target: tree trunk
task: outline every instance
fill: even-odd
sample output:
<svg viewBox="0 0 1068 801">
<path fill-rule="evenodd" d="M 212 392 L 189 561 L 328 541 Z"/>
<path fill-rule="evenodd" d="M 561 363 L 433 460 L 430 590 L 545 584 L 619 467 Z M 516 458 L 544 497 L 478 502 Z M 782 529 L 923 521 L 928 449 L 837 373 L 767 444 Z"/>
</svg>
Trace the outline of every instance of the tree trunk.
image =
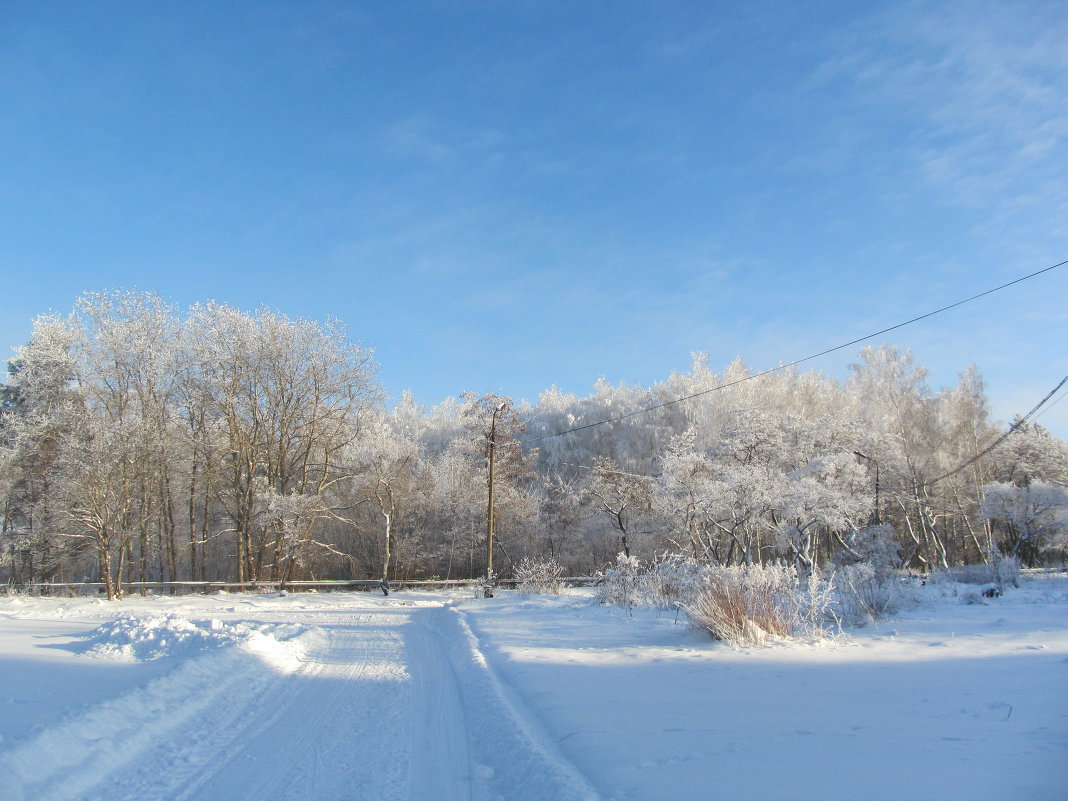
<svg viewBox="0 0 1068 801">
<path fill-rule="evenodd" d="M 383 508 L 383 515 L 385 519 L 385 532 L 384 555 L 382 578 L 382 590 L 384 595 L 389 595 L 389 585 L 388 581 L 392 554 L 392 543 L 394 511 L 392 506 L 387 510 Z"/>
<path fill-rule="evenodd" d="M 111 563 L 110 544 L 105 534 L 99 534 L 97 547 L 98 553 L 99 571 L 102 579 L 105 585 L 106 594 L 109 601 L 116 601 L 116 595 L 113 576 L 111 570 Z"/>
</svg>

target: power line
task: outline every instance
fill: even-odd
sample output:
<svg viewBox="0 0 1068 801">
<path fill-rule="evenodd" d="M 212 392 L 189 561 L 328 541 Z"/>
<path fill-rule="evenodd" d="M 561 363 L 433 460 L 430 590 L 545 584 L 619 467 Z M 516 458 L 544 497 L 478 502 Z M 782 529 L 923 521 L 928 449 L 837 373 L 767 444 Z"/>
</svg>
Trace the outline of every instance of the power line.
<svg viewBox="0 0 1068 801">
<path fill-rule="evenodd" d="M 538 437 L 520 440 L 524 443 L 533 443 L 620 421 L 635 416 L 657 410 L 718 391 L 777 372 L 852 346 L 881 335 L 904 327 L 984 297 L 1068 264 L 1068 259 L 1058 263 L 1023 276 L 1006 283 L 905 321 L 802 358 L 754 374 L 734 381 L 617 416 Z"/>
<path fill-rule="evenodd" d="M 645 480 L 656 480 L 656 476 L 645 475 L 616 469 L 612 469 L 604 467 L 590 466 L 565 462 L 561 462 L 562 465 L 593 472 L 598 472 L 606 474 L 628 476 L 638 478 Z"/>
<path fill-rule="evenodd" d="M 1068 397 L 1068 390 L 1066 390 L 1061 396 L 1048 405 L 1044 410 L 1035 416 L 1036 420 L 1046 414 L 1049 410 L 1055 406 L 1067 397 Z"/>
<path fill-rule="evenodd" d="M 1025 415 L 1012 424 L 1008 430 L 983 450 L 960 465 L 948 472 L 931 480 L 920 482 L 916 485 L 917 489 L 921 487 L 929 487 L 960 472 L 990 453 L 1001 445 L 1027 422 L 1059 391 L 1068 383 L 1067 374 L 1048 394 Z M 649 476 L 620 470 L 604 469 L 583 465 L 564 462 L 560 464 L 590 471 L 596 471 L 601 469 L 604 473 L 630 476 L 647 480 L 656 480 L 657 476 Z M 941 509 L 940 511 L 956 513 L 956 510 Z M 938 508 L 927 502 L 922 502 L 930 508 Z M 1054 404 L 1063 399 L 1063 395 Z M 897 475 L 904 477 L 902 473 Z"/>
<path fill-rule="evenodd" d="M 923 482 L 923 486 L 931 486 L 960 472 L 998 447 L 1004 442 L 1045 405 L 1050 399 L 1055 394 L 1068 383 L 1068 375 L 1066 375 L 1031 411 L 1011 425 L 1009 429 L 985 449 L 950 471 L 929 481 Z"/>
</svg>

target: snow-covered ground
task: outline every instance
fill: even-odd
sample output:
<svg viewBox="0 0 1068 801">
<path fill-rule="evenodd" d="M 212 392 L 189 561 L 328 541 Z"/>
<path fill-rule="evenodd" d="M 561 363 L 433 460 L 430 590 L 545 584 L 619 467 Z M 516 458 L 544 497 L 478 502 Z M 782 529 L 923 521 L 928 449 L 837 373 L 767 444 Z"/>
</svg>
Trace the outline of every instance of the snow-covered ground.
<svg viewBox="0 0 1068 801">
<path fill-rule="evenodd" d="M 957 584 L 923 588 L 923 602 L 891 621 L 819 643 L 736 649 L 712 641 L 669 613 L 597 606 L 586 591 L 555 597 L 479 599 L 464 593 L 230 595 L 128 599 L 114 605 L 87 599 L 0 598 L 0 800 L 359 799 L 806 799 L 1066 799 L 1068 786 L 1068 576 L 1035 576 L 1001 598 L 962 604 Z"/>
</svg>

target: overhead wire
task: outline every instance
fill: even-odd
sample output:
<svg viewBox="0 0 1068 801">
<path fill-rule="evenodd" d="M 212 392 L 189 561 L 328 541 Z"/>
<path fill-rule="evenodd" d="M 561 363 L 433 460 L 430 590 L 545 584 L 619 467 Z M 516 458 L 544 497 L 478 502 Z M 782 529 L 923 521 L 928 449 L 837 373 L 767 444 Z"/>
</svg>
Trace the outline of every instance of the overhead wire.
<svg viewBox="0 0 1068 801">
<path fill-rule="evenodd" d="M 1045 409 L 1044 409 L 1032 419 L 1036 420 L 1044 415 L 1051 409 L 1067 397 L 1068 397 L 1068 388 L 1058 398 L 1047 405 Z"/>
<path fill-rule="evenodd" d="M 992 288 L 918 316 L 813 354 L 759 372 L 752 375 L 681 397 L 598 421 L 593 422 L 552 433 L 520 440 L 526 445 L 605 425 L 664 408 L 719 391 L 771 374 L 785 370 L 795 366 L 841 350 L 942 313 L 1036 277 L 1068 264 L 1068 259 L 1033 272 Z"/>
<path fill-rule="evenodd" d="M 1001 445 L 1013 434 L 1022 428 L 1024 424 L 1035 417 L 1040 416 L 1039 411 L 1054 395 L 1068 384 L 1067 374 L 1049 393 L 1025 415 L 1021 417 L 1012 424 L 1008 430 L 1001 435 L 983 450 L 951 470 L 933 479 L 920 482 L 914 486 L 918 489 L 929 487 L 964 470 L 990 453 Z M 656 480 L 656 476 L 651 476 L 619 470 L 603 469 L 604 473 L 630 476 L 646 480 Z M 579 464 L 561 463 L 568 466 L 591 471 L 599 470 L 599 468 Z M 927 501 L 920 501 L 929 508 L 949 513 L 956 513 L 956 510 L 940 509 Z M 1051 407 L 1068 395 L 1068 391 L 1049 406 Z M 919 501 L 918 496 L 909 500 Z"/>
<path fill-rule="evenodd" d="M 962 471 L 982 458 L 998 447 L 1027 422 L 1063 387 L 1068 383 L 1068 375 L 1066 375 L 1042 400 L 1025 415 L 1014 422 L 1009 429 L 984 449 L 955 468 L 940 476 L 922 483 L 923 486 L 931 486 Z"/>
</svg>

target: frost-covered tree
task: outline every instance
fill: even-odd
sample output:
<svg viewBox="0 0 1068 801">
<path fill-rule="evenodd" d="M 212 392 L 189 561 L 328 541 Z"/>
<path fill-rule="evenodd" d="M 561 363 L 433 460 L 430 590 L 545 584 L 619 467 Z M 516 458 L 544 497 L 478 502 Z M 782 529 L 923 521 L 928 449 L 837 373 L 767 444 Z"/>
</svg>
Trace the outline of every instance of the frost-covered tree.
<svg viewBox="0 0 1068 801">
<path fill-rule="evenodd" d="M 670 540 L 679 551 L 688 552 L 697 561 L 727 564 L 734 562 L 748 564 L 760 561 L 760 535 L 770 527 L 768 516 L 777 493 L 774 487 L 778 474 L 763 463 L 748 463 L 697 450 L 694 432 L 690 430 L 674 439 L 663 459 L 663 471 L 657 486 L 657 504 L 671 527 Z"/>
<path fill-rule="evenodd" d="M 62 456 L 69 438 L 85 424 L 85 405 L 74 385 L 76 366 L 74 356 L 75 334 L 59 317 L 50 315 L 37 318 L 30 342 L 18 349 L 9 367 L 10 381 L 4 386 L 0 409 L 0 491 L 3 501 L 0 535 L 0 566 L 15 583 L 56 580 L 69 576 L 80 549 L 59 534 L 66 519 L 61 494 L 65 477 Z"/>
<path fill-rule="evenodd" d="M 775 521 L 773 515 L 775 507 L 782 495 L 785 475 L 769 469 L 766 465 L 725 462 L 717 467 L 715 483 L 709 489 L 710 500 L 705 515 L 705 551 L 713 556 L 715 561 L 724 564 L 735 562 L 745 564 L 763 563 L 766 549 L 771 546 Z"/>
<path fill-rule="evenodd" d="M 331 479 L 341 453 L 357 437 L 362 420 L 380 403 L 380 390 L 374 380 L 375 368 L 369 351 L 348 341 L 342 325 L 294 319 L 264 309 L 251 316 L 227 306 L 212 303 L 194 307 L 189 318 L 194 394 L 203 399 L 219 439 L 214 448 L 221 466 L 211 472 L 210 487 L 230 520 L 236 543 L 235 567 L 238 580 L 258 579 L 266 569 L 272 581 L 278 579 L 281 566 L 268 555 L 282 543 L 283 533 L 267 520 L 257 519 L 256 481 L 261 478 L 278 495 L 317 495 Z"/>
<path fill-rule="evenodd" d="M 900 525 L 894 526 L 908 537 L 908 560 L 916 559 L 925 569 L 933 565 L 948 566 L 948 553 L 943 533 L 937 517 L 938 504 L 929 481 L 939 474 L 937 408 L 926 381 L 927 370 L 915 364 L 911 351 L 902 352 L 890 345 L 861 349 L 861 362 L 850 365 L 852 372 L 846 388 L 856 397 L 866 423 L 883 433 L 863 451 L 882 465 L 882 477 L 888 498 L 896 508 Z"/>
<path fill-rule="evenodd" d="M 1034 481 L 1056 482 L 1062 484 L 1068 483 L 1068 443 L 1055 437 L 1040 425 L 1016 420 L 1014 432 L 993 455 L 994 471 L 998 481 L 1024 486 Z"/>
<path fill-rule="evenodd" d="M 299 493 L 281 494 L 262 477 L 255 480 L 255 494 L 259 507 L 258 517 L 262 519 L 264 527 L 275 532 L 271 558 L 278 580 L 283 584 L 291 578 L 298 569 L 313 571 L 320 557 L 326 554 L 343 557 L 348 557 L 329 542 L 318 536 L 316 532 L 320 521 L 333 516 L 324 493 Z"/>
<path fill-rule="evenodd" d="M 937 398 L 938 429 L 941 440 L 937 455 L 940 473 L 949 475 L 937 485 L 942 518 L 951 542 L 958 543 L 959 558 L 965 560 L 986 560 L 993 544 L 991 525 L 981 514 L 982 486 L 993 479 L 993 460 L 979 457 L 1000 434 L 989 420 L 989 408 L 981 377 L 974 365 L 961 372 L 957 386 L 943 391 Z M 956 471 L 957 466 L 971 462 L 964 470 Z"/>
<path fill-rule="evenodd" d="M 985 517 L 1003 524 L 1005 534 L 998 546 L 1003 554 L 1025 559 L 1032 568 L 1043 551 L 1061 547 L 1068 525 L 1068 488 L 1039 481 L 1033 481 L 1022 486 L 1010 483 L 995 483 L 984 487 L 982 510 Z"/>
<path fill-rule="evenodd" d="M 556 474 L 543 477 L 540 488 L 540 513 L 545 539 L 536 542 L 529 550 L 529 555 L 536 559 L 550 559 L 573 564 L 586 564 L 586 569 L 591 573 L 597 566 L 589 563 L 588 554 L 581 540 L 581 522 L 584 517 L 580 479 L 572 474 Z"/>
<path fill-rule="evenodd" d="M 705 527 L 708 509 L 713 497 L 714 468 L 708 456 L 695 448 L 695 432 L 691 429 L 671 439 L 663 459 L 662 474 L 655 488 L 656 505 L 668 521 L 671 531 L 669 538 L 677 550 L 689 552 L 696 561 L 706 559 L 710 549 Z"/>
<path fill-rule="evenodd" d="M 381 580 L 383 593 L 388 595 L 390 574 L 395 548 L 395 539 L 400 517 L 404 512 L 411 516 L 425 494 L 426 485 L 422 477 L 422 455 L 415 439 L 402 428 L 406 415 L 403 410 L 401 415 L 381 416 L 368 426 L 353 450 L 358 476 L 355 480 L 356 492 L 367 496 L 381 517 L 382 531 Z"/>
<path fill-rule="evenodd" d="M 77 380 L 92 417 L 103 427 L 121 438 L 129 456 L 122 480 L 131 486 L 133 508 L 130 513 L 131 542 L 136 552 L 136 577 L 142 582 L 149 579 L 153 554 L 157 557 L 159 579 L 178 579 L 178 557 L 176 499 L 173 485 L 177 466 L 174 429 L 177 424 L 174 400 L 179 325 L 175 309 L 153 294 L 134 292 L 87 293 L 77 300 L 69 322 L 77 333 Z"/>
<path fill-rule="evenodd" d="M 591 506 L 610 521 L 610 526 L 617 531 L 624 556 L 630 558 L 634 532 L 632 522 L 649 511 L 652 499 L 652 483 L 649 478 L 624 471 L 610 457 L 599 457 L 594 460 L 585 488 Z"/>
<path fill-rule="evenodd" d="M 778 521 L 777 532 L 781 543 L 789 549 L 796 568 L 807 572 L 817 565 L 822 533 L 839 534 L 869 515 L 872 501 L 866 490 L 866 482 L 860 475 L 861 471 L 851 454 L 837 454 L 815 459 L 803 467 L 788 474 L 775 507 L 775 515 Z"/>
<path fill-rule="evenodd" d="M 623 549 L 647 559 L 666 550 L 707 564 L 748 565 L 788 559 L 803 570 L 830 560 L 866 565 L 864 532 L 883 531 L 885 549 L 913 569 L 986 559 L 995 544 L 1032 562 L 1055 557 L 1068 535 L 1057 525 L 1056 495 L 1068 482 L 1068 445 L 1034 423 L 1022 423 L 990 453 L 1001 432 L 991 421 L 981 378 L 973 367 L 963 371 L 956 385 L 933 392 L 911 354 L 888 345 L 863 349 L 847 382 L 793 368 L 757 373 L 738 358 L 716 373 L 707 354 L 693 353 L 691 368 L 646 387 L 599 380 L 585 396 L 550 388 L 532 405 L 491 394 L 450 397 L 428 410 L 407 393 L 386 413 L 369 351 L 350 341 L 344 327 L 205 302 L 183 312 L 148 293 L 104 292 L 84 294 L 68 317 L 43 316 L 12 363 L 0 399 L 0 578 L 15 582 L 102 577 L 117 595 L 131 579 L 209 579 L 286 580 L 300 576 L 474 577 L 486 569 L 490 446 L 494 456 L 495 567 L 506 573 L 526 557 L 555 558 L 570 572 L 596 571 Z"/>
<path fill-rule="evenodd" d="M 137 463 L 140 453 L 136 441 L 128 437 L 120 420 L 89 416 L 80 430 L 65 442 L 61 458 L 63 464 L 61 490 L 67 524 L 63 529 L 65 537 L 89 542 L 98 560 L 100 580 L 104 582 L 108 600 L 121 598 L 135 539 L 143 530 L 146 520 L 144 499 L 140 492 Z"/>
</svg>

